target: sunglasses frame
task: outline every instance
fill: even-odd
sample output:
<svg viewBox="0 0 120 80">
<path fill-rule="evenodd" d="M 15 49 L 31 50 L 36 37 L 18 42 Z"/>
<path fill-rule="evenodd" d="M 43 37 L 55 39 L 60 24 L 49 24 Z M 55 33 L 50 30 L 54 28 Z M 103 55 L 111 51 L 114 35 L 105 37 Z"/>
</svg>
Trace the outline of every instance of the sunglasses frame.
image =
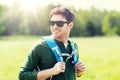
<svg viewBox="0 0 120 80">
<path fill-rule="evenodd" d="M 71 22 L 67 21 L 66 22 L 64 21 L 49 21 L 50 25 L 53 26 L 56 24 L 58 27 L 64 27 L 62 26 L 66 23 L 69 24 Z"/>
</svg>

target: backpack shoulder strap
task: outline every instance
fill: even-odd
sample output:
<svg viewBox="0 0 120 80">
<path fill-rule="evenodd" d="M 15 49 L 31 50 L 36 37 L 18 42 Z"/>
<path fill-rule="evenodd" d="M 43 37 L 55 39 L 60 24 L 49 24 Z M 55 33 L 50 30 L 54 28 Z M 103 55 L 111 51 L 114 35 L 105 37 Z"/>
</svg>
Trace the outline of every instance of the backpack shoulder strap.
<svg viewBox="0 0 120 80">
<path fill-rule="evenodd" d="M 77 44 L 71 40 L 69 40 L 71 44 L 72 49 L 72 53 L 71 54 L 74 60 L 74 64 L 75 64 L 79 61 L 78 52 L 78 51 L 75 46 Z"/>
<path fill-rule="evenodd" d="M 62 62 L 63 60 L 62 56 L 61 55 L 61 51 L 57 44 L 53 38 L 49 36 L 45 37 L 43 37 L 43 38 L 47 44 L 51 49 L 55 56 L 57 60 L 57 62 Z"/>
</svg>

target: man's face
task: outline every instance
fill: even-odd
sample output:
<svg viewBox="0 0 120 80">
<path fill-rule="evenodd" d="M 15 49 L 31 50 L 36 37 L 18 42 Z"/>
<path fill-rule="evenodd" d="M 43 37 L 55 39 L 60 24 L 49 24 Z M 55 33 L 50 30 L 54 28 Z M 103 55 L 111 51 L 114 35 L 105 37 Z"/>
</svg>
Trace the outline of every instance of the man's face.
<svg viewBox="0 0 120 80">
<path fill-rule="evenodd" d="M 53 38 L 61 38 L 68 37 L 71 29 L 73 27 L 71 26 L 72 22 L 68 23 L 67 22 L 67 21 L 64 16 L 56 14 L 57 15 L 53 15 L 50 20 L 51 22 L 50 28 L 53 36 L 55 37 Z"/>
</svg>

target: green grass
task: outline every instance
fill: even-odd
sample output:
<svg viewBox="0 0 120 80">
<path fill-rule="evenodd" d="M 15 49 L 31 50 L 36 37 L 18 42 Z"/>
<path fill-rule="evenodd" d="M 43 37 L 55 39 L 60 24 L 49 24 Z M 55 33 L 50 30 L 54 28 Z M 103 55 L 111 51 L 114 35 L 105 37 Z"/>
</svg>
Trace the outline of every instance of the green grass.
<svg viewBox="0 0 120 80">
<path fill-rule="evenodd" d="M 119 77 L 120 71 L 120 37 L 95 37 L 93 38 L 71 38 L 74 40 L 78 43 L 79 47 L 80 56 L 80 60 L 83 61 L 86 67 L 86 70 L 83 75 L 79 78 L 76 79 L 79 80 L 120 80 L 120 75 Z M 39 39 L 39 37 L 2 37 L 4 38 L 0 38 L 0 70 L 0 80 L 18 80 L 18 73 L 21 65 L 29 50 L 31 46 L 35 41 Z"/>
</svg>

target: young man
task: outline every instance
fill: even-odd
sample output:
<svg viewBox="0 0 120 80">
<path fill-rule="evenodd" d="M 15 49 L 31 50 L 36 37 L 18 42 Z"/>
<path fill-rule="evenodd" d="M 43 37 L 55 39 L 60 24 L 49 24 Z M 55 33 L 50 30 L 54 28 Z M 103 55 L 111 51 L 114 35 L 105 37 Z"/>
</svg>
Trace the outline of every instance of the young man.
<svg viewBox="0 0 120 80">
<path fill-rule="evenodd" d="M 65 56 L 58 56 L 60 57 L 64 60 L 62 61 L 57 61 L 55 56 L 51 49 L 45 41 L 46 40 L 38 41 L 36 44 L 32 49 L 26 60 L 24 64 L 21 68 L 21 70 L 19 74 L 19 80 L 76 80 L 76 75 L 79 76 L 81 76 L 82 73 L 85 69 L 84 64 L 78 60 L 75 64 L 74 57 L 71 56 L 71 57 L 68 55 L 71 55 L 72 53 L 72 45 L 71 47 L 72 42 L 68 39 L 69 37 L 70 32 L 73 26 L 73 23 L 74 15 L 69 9 L 61 7 L 58 7 L 54 9 L 50 12 L 50 27 L 52 35 L 53 36 L 51 36 L 56 43 L 60 49 L 61 50 L 61 54 L 66 53 L 63 55 L 67 55 L 69 56 Z M 77 48 L 77 46 L 74 42 L 74 46 L 76 50 Z M 34 70 L 36 69 L 41 69 L 39 70 Z M 78 55 L 77 53 L 76 51 L 76 55 Z"/>
</svg>

